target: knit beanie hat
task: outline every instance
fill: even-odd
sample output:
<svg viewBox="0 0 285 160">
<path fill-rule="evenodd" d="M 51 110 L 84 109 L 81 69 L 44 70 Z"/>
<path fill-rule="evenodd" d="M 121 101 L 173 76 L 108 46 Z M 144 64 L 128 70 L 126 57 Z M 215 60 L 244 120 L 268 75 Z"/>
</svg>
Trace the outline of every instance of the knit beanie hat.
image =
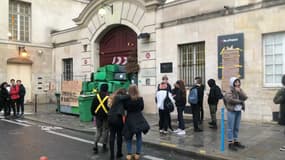
<svg viewBox="0 0 285 160">
<path fill-rule="evenodd" d="M 100 88 L 100 91 L 103 92 L 107 92 L 108 90 L 108 85 L 106 84 L 102 84 Z"/>
</svg>

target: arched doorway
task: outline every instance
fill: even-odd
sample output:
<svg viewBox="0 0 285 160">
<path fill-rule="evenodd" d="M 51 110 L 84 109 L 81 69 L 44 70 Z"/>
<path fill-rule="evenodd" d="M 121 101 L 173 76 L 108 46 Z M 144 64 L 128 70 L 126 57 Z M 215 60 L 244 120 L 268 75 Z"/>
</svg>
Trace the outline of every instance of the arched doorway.
<svg viewBox="0 0 285 160">
<path fill-rule="evenodd" d="M 120 26 L 111 30 L 104 35 L 100 42 L 100 53 L 99 51 L 100 66 L 103 66 L 109 64 L 118 64 L 125 65 L 127 62 L 127 58 L 128 56 L 132 56 L 137 57 L 137 35 L 133 30 L 126 26 Z"/>
</svg>

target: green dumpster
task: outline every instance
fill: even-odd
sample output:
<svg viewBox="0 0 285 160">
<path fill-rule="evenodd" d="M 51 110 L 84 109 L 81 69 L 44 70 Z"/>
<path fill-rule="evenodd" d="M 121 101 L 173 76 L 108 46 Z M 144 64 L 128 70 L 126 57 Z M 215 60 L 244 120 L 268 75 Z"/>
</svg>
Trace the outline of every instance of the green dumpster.
<svg viewBox="0 0 285 160">
<path fill-rule="evenodd" d="M 91 111 L 91 107 L 93 99 L 96 96 L 94 95 L 81 95 L 78 97 L 79 107 L 79 115 L 80 121 L 86 121 L 84 122 L 92 121 L 92 115 L 90 109 Z"/>
</svg>

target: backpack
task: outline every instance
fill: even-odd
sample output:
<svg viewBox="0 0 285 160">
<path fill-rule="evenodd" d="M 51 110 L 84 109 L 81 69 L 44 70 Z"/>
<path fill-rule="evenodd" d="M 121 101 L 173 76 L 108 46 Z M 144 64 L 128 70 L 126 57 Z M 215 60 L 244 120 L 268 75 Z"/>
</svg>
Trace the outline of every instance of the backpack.
<svg viewBox="0 0 285 160">
<path fill-rule="evenodd" d="M 193 87 L 190 91 L 188 98 L 188 102 L 191 104 L 197 104 L 198 102 L 198 91 L 196 86 L 194 89 Z"/>
<path fill-rule="evenodd" d="M 164 98 L 164 108 L 170 112 L 173 112 L 174 110 L 174 105 L 169 97 L 168 91 L 169 92 L 168 90 L 167 93 L 165 100 Z"/>
<path fill-rule="evenodd" d="M 218 86 L 218 97 L 219 99 L 223 99 L 224 96 L 223 95 L 220 88 Z"/>
</svg>

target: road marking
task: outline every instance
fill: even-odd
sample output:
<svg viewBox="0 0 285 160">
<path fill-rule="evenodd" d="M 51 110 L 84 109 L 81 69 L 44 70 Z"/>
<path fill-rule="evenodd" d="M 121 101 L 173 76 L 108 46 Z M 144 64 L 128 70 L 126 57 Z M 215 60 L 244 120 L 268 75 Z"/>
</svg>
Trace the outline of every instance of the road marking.
<svg viewBox="0 0 285 160">
<path fill-rule="evenodd" d="M 202 154 L 206 154 L 206 151 L 204 150 L 200 150 L 198 151 Z"/>
<path fill-rule="evenodd" d="M 170 147 L 175 148 L 178 146 L 174 144 L 161 142 L 160 145 L 166 146 Z"/>
<path fill-rule="evenodd" d="M 52 126 L 43 126 L 39 125 L 40 128 L 41 126 L 41 130 L 47 131 L 54 130 L 59 130 L 64 129 L 62 127 Z"/>
<path fill-rule="evenodd" d="M 68 135 L 62 133 L 54 132 L 56 131 L 46 130 L 46 132 L 52 134 L 64 137 L 78 141 L 90 144 L 94 144 L 94 141 L 91 141 L 76 137 Z M 98 145 L 98 146 L 102 147 L 103 146 L 100 142 Z"/>
<path fill-rule="evenodd" d="M 0 119 L 3 121 L 15 124 L 27 127 L 32 126 L 27 124 L 17 122 L 15 121 L 4 119 Z"/>
<path fill-rule="evenodd" d="M 146 155 L 142 157 L 144 157 L 144 158 L 152 160 L 164 160 L 166 159 L 158 158 L 153 156 L 147 155 Z"/>
<path fill-rule="evenodd" d="M 24 112 L 24 115 L 31 115 L 35 113 L 32 112 Z M 4 113 L 3 109 L 0 113 L 3 113 L 4 115 Z"/>
<path fill-rule="evenodd" d="M 15 119 L 15 121 L 22 123 L 24 123 L 29 125 L 33 125 L 35 124 L 28 121 L 24 120 Z"/>
</svg>

